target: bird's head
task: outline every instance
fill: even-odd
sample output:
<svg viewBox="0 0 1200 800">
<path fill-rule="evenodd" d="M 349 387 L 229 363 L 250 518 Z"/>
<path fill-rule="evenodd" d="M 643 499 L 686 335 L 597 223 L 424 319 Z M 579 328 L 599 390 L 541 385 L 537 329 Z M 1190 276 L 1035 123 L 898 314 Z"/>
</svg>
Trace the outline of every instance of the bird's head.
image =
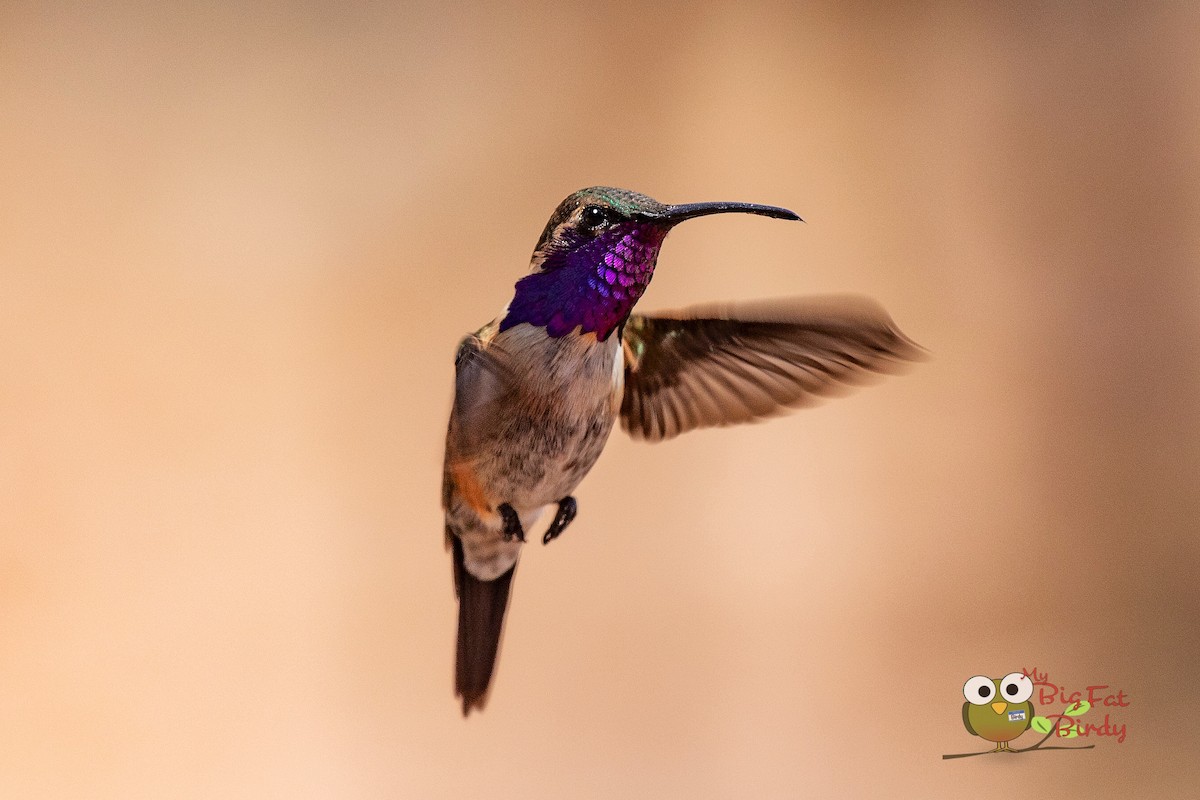
<svg viewBox="0 0 1200 800">
<path fill-rule="evenodd" d="M 669 230 L 684 220 L 715 213 L 750 213 L 797 221 L 799 216 L 783 208 L 753 204 L 728 202 L 665 205 L 643 194 L 610 187 L 594 187 L 573 193 L 559 205 L 545 227 L 531 260 L 531 273 L 516 284 L 514 297 L 501 324 L 501 330 L 523 323 L 546 328 L 549 335 L 557 337 L 576 331 L 595 334 L 602 341 L 625 321 L 652 278 L 662 243 Z"/>
<path fill-rule="evenodd" d="M 1010 707 L 1022 707 L 1032 696 L 1034 685 L 1029 677 L 1019 672 L 1013 672 L 1000 679 L 994 679 L 984 676 L 976 676 L 969 679 L 964 685 L 963 693 L 966 700 L 974 706 L 987 707 L 997 716 L 1002 714 Z"/>
</svg>

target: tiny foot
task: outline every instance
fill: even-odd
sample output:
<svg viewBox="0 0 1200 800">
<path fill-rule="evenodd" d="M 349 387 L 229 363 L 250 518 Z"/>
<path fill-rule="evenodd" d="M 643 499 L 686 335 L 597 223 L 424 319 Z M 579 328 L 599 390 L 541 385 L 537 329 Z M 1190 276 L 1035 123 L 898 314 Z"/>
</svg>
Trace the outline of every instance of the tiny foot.
<svg viewBox="0 0 1200 800">
<path fill-rule="evenodd" d="M 558 509 L 554 519 L 543 537 L 543 544 L 545 545 L 557 538 L 562 533 L 575 517 L 577 512 L 577 502 L 573 497 L 569 496 L 559 501 Z"/>
<path fill-rule="evenodd" d="M 500 505 L 497 509 L 502 518 L 504 524 L 503 533 L 503 537 L 505 541 L 512 541 L 514 538 L 522 542 L 526 541 L 524 532 L 518 515 L 508 502 Z"/>
</svg>

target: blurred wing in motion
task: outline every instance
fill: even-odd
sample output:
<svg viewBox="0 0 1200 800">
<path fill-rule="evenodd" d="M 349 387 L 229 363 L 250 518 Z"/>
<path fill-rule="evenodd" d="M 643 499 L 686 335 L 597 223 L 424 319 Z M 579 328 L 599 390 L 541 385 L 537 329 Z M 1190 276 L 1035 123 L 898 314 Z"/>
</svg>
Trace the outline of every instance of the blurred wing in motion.
<svg viewBox="0 0 1200 800">
<path fill-rule="evenodd" d="M 898 372 L 905 362 L 923 359 L 924 351 L 901 333 L 880 305 L 866 298 L 844 296 L 802 298 L 731 305 L 702 306 L 654 316 L 632 315 L 624 329 L 625 383 L 620 422 L 633 438 L 660 441 L 695 428 L 736 424 L 776 413 L 783 408 L 812 404 L 819 397 L 839 394 L 851 385 L 866 382 L 872 373 Z"/>
</svg>

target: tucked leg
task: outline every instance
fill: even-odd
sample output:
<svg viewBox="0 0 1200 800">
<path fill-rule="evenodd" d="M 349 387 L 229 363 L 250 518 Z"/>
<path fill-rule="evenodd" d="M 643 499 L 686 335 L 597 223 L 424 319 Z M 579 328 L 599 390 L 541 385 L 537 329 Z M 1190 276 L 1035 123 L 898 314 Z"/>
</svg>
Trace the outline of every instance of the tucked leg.
<svg viewBox="0 0 1200 800">
<path fill-rule="evenodd" d="M 543 540 L 544 545 L 555 539 L 562 533 L 575 517 L 577 512 L 577 502 L 573 497 L 569 496 L 559 501 L 557 514 L 544 535 Z"/>
<path fill-rule="evenodd" d="M 503 531 L 503 537 L 505 541 L 510 541 L 516 539 L 522 542 L 526 541 L 524 532 L 517 512 L 507 503 L 503 503 L 497 509 L 502 518 L 504 526 Z"/>
</svg>

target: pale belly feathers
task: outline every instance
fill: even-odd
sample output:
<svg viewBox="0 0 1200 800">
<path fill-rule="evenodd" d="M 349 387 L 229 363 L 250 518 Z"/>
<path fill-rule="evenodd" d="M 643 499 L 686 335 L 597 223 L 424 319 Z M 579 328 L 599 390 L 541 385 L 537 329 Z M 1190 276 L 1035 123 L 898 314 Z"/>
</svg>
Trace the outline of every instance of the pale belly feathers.
<svg viewBox="0 0 1200 800">
<path fill-rule="evenodd" d="M 477 513 L 456 491 L 447 509 L 447 521 L 464 543 L 468 570 L 486 581 L 505 571 L 516 559 L 521 543 L 502 540 L 500 516 L 494 509 L 506 502 L 516 511 L 526 531 L 537 522 L 544 508 L 570 495 L 595 464 L 613 428 L 622 398 L 624 366 L 620 342 L 616 335 L 601 343 L 591 334 L 550 338 L 542 328 L 520 325 L 492 336 L 481 332 L 489 349 L 494 347 L 505 353 L 515 381 L 519 384 L 516 403 L 510 396 L 491 418 L 490 430 L 480 432 L 482 445 L 479 458 L 473 461 L 472 473 L 488 509 Z"/>
<path fill-rule="evenodd" d="M 490 456 L 478 464 L 478 475 L 489 494 L 511 505 L 521 514 L 563 499 L 575 489 L 597 460 L 614 425 L 623 386 L 623 365 L 617 336 L 598 343 L 592 335 L 551 338 L 542 329 L 521 325 L 496 335 L 493 344 L 512 356 L 523 390 L 522 400 L 499 415 L 497 429 L 491 441 Z"/>
</svg>

